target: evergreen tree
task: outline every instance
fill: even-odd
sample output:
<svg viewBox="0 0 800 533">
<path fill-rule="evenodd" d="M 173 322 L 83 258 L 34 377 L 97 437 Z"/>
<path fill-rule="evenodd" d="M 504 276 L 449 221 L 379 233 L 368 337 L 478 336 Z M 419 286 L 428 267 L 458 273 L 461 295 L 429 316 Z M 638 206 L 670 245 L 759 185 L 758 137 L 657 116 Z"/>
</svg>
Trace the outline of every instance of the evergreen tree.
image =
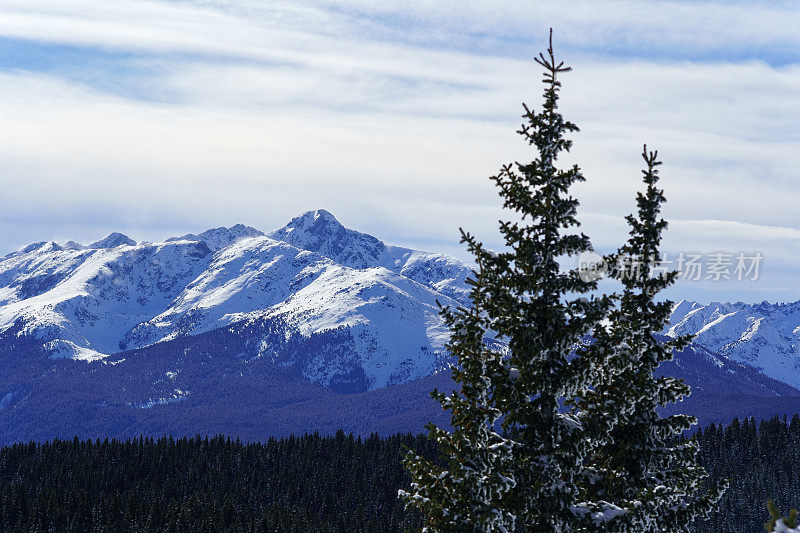
<svg viewBox="0 0 800 533">
<path fill-rule="evenodd" d="M 766 531 L 770 533 L 793 533 L 800 530 L 798 527 L 798 517 L 800 515 L 796 509 L 793 509 L 788 517 L 783 517 L 775 504 L 771 500 L 767 502 L 767 507 L 771 517 L 769 521 L 765 525 Z"/>
<path fill-rule="evenodd" d="M 471 286 L 471 299 L 477 304 L 469 309 L 442 309 L 442 313 L 451 331 L 451 339 L 446 349 L 460 362 L 453 369 L 453 380 L 461 385 L 461 392 L 448 395 L 435 391 L 433 395 L 445 409 L 451 412 L 452 433 L 429 423 L 430 437 L 436 442 L 442 455 L 448 459 L 446 465 L 439 465 L 411 452 L 404 461 L 412 476 L 410 491 L 400 491 L 400 495 L 410 504 L 420 509 L 426 519 L 425 531 L 514 531 L 515 517 L 502 502 L 515 483 L 510 474 L 512 455 L 511 443 L 495 431 L 500 411 L 491 404 L 491 376 L 502 370 L 502 353 L 489 348 L 485 341 L 485 321 L 478 304 L 486 299 L 487 287 L 482 259 L 478 258 L 478 272 L 468 282 Z"/>
<path fill-rule="evenodd" d="M 579 128 L 558 113 L 559 75 L 572 70 L 554 59 L 551 31 L 550 47 L 534 61 L 544 68 L 544 103 L 538 113 L 524 105 L 526 121 L 518 132 L 537 151 L 534 161 L 505 166 L 492 179 L 500 190 L 504 208 L 514 211 L 518 220 L 499 223 L 506 247 L 500 254 L 490 251 L 471 234 L 462 231 L 462 237 L 480 270 L 472 282 L 472 309 L 448 318 L 453 336 L 449 349 L 459 359 L 455 377 L 462 386 L 461 395 L 437 396 L 445 409 L 451 410 L 453 434 L 431 426 L 431 435 L 439 442 L 448 466 L 439 467 L 410 458 L 408 464 L 415 484 L 407 499 L 427 516 L 431 530 L 446 530 L 457 523 L 445 521 L 455 513 L 461 520 L 473 505 L 481 516 L 496 516 L 496 521 L 470 518 L 471 524 L 503 530 L 515 516 L 519 526 L 535 531 L 560 531 L 572 527 L 580 517 L 575 508 L 579 494 L 575 484 L 591 442 L 582 423 L 583 413 L 569 412 L 575 398 L 590 387 L 599 351 L 582 348 L 585 339 L 606 313 L 608 298 L 584 297 L 596 288 L 596 282 L 582 279 L 576 270 L 563 271 L 558 260 L 592 250 L 588 236 L 575 232 L 578 201 L 569 195 L 570 186 L 585 179 L 576 165 L 562 170 L 555 165 L 560 154 L 570 149 L 573 142 L 565 137 Z M 503 356 L 484 347 L 483 334 L 489 330 L 508 343 L 507 353 Z M 493 429 L 499 419 L 505 439 Z M 473 471 L 481 481 L 473 487 Z"/>
<path fill-rule="evenodd" d="M 593 407 L 592 412 L 602 417 L 614 417 L 610 438 L 594 458 L 598 474 L 588 486 L 598 499 L 609 501 L 622 511 L 604 526 L 609 531 L 687 532 L 694 519 L 707 517 L 726 488 L 722 485 L 705 492 L 702 484 L 707 475 L 697 461 L 697 441 L 679 441 L 677 437 L 697 423 L 694 417 L 682 414 L 660 417 L 657 408 L 680 400 L 691 392 L 687 384 L 672 377 L 655 377 L 654 372 L 662 362 L 671 360 L 673 351 L 683 349 L 692 339 L 688 336 L 665 340 L 657 336 L 667 322 L 672 306 L 671 301 L 657 301 L 657 294 L 675 281 L 678 272 L 661 272 L 660 244 L 667 222 L 659 216 L 666 197 L 658 186 L 659 177 L 657 152 L 648 152 L 646 146 L 642 153 L 647 168 L 642 171 L 645 191 L 637 194 L 638 212 L 626 217 L 630 228 L 629 239 L 613 258 L 612 276 L 621 281 L 623 288 L 618 305 L 610 314 L 610 327 L 597 332 L 597 346 L 607 344 L 606 350 L 612 354 L 597 387 L 585 398 L 584 405 Z"/>
</svg>

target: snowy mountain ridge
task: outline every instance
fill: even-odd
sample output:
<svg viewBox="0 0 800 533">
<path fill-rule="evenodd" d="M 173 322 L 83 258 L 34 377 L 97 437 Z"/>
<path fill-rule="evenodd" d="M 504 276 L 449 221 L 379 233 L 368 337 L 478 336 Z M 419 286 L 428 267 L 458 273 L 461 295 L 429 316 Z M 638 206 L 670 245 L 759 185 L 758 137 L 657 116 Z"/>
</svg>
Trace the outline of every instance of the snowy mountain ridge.
<svg viewBox="0 0 800 533">
<path fill-rule="evenodd" d="M 294 218 L 286 226 L 268 233 L 242 225 L 167 238 L 162 243 L 137 242 L 117 232 L 92 244 L 37 242 L 0 258 L 0 337 L 11 334 L 36 340 L 46 356 L 90 362 L 105 361 L 112 355 L 214 330 L 240 322 L 271 320 L 285 323 L 288 334 L 311 338 L 331 331 L 318 355 L 303 360 L 304 377 L 326 386 L 345 378 L 371 390 L 427 376 L 446 362 L 443 351 L 448 335 L 436 304 L 452 305 L 467 302 L 469 265 L 445 255 L 388 245 L 373 236 L 343 227 L 330 212 L 316 209 Z M 753 366 L 765 375 L 796 387 L 800 386 L 798 339 L 800 332 L 800 304 L 698 303 L 684 300 L 676 304 L 664 335 L 697 334 L 696 344 L 725 359 Z M 256 337 L 248 341 L 265 344 L 257 353 L 267 355 L 278 348 Z"/>
<path fill-rule="evenodd" d="M 444 255 L 388 245 L 372 236 L 343 227 L 330 213 L 318 209 L 295 218 L 284 227 L 268 233 L 240 225 L 173 237 L 157 243 L 138 242 L 118 233 L 91 244 L 39 242 L 0 259 L 0 443 L 61 438 L 154 435 L 230 434 L 250 439 L 315 431 L 334 432 L 341 428 L 361 434 L 418 431 L 430 420 L 447 425 L 445 413 L 429 394 L 433 386 L 446 391 L 456 386 L 444 368 L 452 362 L 443 349 L 448 335 L 437 306 L 466 303 L 470 266 Z M 694 394 L 668 409 L 698 415 L 702 420 L 720 422 L 743 416 L 768 416 L 800 410 L 800 391 L 784 382 L 794 374 L 792 345 L 794 306 L 703 305 L 683 301 L 675 306 L 668 334 L 699 330 L 701 343 L 692 344 L 658 369 L 659 374 L 686 379 Z M 760 365 L 778 377 L 773 380 L 749 365 L 778 358 L 785 366 Z M 705 343 L 728 351 L 723 356 Z"/>
<path fill-rule="evenodd" d="M 672 336 L 687 334 L 697 335 L 694 342 L 732 360 L 748 364 L 758 369 L 765 375 L 796 387 L 800 386 L 800 302 L 784 304 L 773 304 L 765 302 L 757 304 L 714 302 L 705 305 L 692 301 L 684 300 L 674 306 L 669 324 L 663 333 Z"/>
<path fill-rule="evenodd" d="M 436 367 L 448 334 L 438 313 L 437 301 L 449 306 L 467 297 L 465 281 L 471 271 L 468 265 L 447 256 L 386 245 L 374 237 L 345 228 L 329 212 L 318 209 L 295 218 L 288 225 L 269 234 L 241 225 L 171 238 L 159 243 L 137 243 L 118 232 L 91 245 L 36 243 L 0 259 L 0 335 L 17 325 L 16 334 L 37 338 L 49 356 L 98 362 L 119 351 L 135 349 L 184 336 L 206 332 L 239 321 L 262 317 L 279 318 L 305 335 L 340 329 L 348 330 L 351 347 L 331 356 L 357 359 L 371 389 L 411 380 L 430 374 Z M 306 377 L 318 383 L 327 384 L 343 366 L 342 361 L 318 362 Z"/>
</svg>

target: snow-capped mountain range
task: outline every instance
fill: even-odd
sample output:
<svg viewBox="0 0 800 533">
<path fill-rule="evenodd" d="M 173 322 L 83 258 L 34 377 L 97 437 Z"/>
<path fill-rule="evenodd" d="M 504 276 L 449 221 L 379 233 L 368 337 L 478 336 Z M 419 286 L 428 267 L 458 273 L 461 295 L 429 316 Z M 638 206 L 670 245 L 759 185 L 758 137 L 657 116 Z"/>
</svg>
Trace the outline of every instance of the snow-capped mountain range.
<svg viewBox="0 0 800 533">
<path fill-rule="evenodd" d="M 672 336 L 694 333 L 696 343 L 729 359 L 751 365 L 767 376 L 800 388 L 800 302 L 784 304 L 771 304 L 766 302 L 758 304 L 730 303 L 713 302 L 706 305 L 691 301 L 684 300 L 674 306 L 669 325 L 663 333 Z"/>
<path fill-rule="evenodd" d="M 291 327 L 291 334 L 306 336 L 340 329 L 348 331 L 350 346 L 336 357 L 318 360 L 305 369 L 308 379 L 327 386 L 339 374 L 361 369 L 368 388 L 374 389 L 427 376 L 439 367 L 447 334 L 436 304 L 452 305 L 467 302 L 469 265 L 449 256 L 388 245 L 374 237 L 342 226 L 328 211 L 318 210 L 299 215 L 282 228 L 267 233 L 239 224 L 171 238 L 155 243 L 135 241 L 118 232 L 91 244 L 38 242 L 0 258 L 0 335 L 13 327 L 16 334 L 37 338 L 49 357 L 98 362 L 122 350 L 134 350 L 176 338 L 210 331 L 233 323 L 261 318 L 279 319 Z M 698 303 L 684 300 L 675 305 L 666 335 L 696 334 L 696 344 L 733 361 L 749 364 L 768 376 L 800 388 L 800 304 Z"/>
<path fill-rule="evenodd" d="M 118 232 L 92 244 L 38 242 L 0 258 L 0 443 L 78 435 L 85 437 L 211 433 L 222 432 L 250 439 L 307 431 L 333 432 L 341 428 L 359 433 L 418 431 L 430 420 L 447 423 L 442 410 L 427 394 L 434 386 L 446 391 L 454 386 L 447 372 L 436 372 L 450 362 L 443 349 L 448 336 L 437 306 L 467 304 L 470 266 L 449 256 L 387 245 L 375 237 L 346 228 L 324 209 L 303 214 L 269 234 L 243 225 L 168 238 L 161 242 L 137 242 Z M 659 371 L 685 379 L 695 391 L 687 401 L 669 408 L 699 415 L 703 421 L 728 421 L 734 416 L 763 416 L 800 411 L 800 372 L 795 363 L 795 329 L 800 323 L 800 306 L 677 303 L 665 334 L 698 333 L 698 340 Z"/>
<path fill-rule="evenodd" d="M 297 217 L 284 227 L 267 234 L 241 225 L 170 238 L 158 243 L 137 243 L 119 232 L 86 246 L 72 242 L 62 245 L 52 242 L 35 243 L 0 259 L 0 332 L 15 326 L 18 334 L 39 338 L 48 356 L 95 362 L 122 350 L 133 350 L 186 335 L 195 335 L 237 322 L 262 317 L 279 318 L 304 335 L 345 328 L 355 344 L 346 357 L 357 359 L 370 389 L 423 377 L 436 370 L 447 335 L 436 304 L 452 305 L 465 300 L 470 266 L 451 257 L 387 245 L 376 238 L 344 227 L 328 211 L 316 210 Z M 328 384 L 342 366 L 341 361 L 329 360 L 307 369 L 307 377 L 316 383 Z"/>
</svg>

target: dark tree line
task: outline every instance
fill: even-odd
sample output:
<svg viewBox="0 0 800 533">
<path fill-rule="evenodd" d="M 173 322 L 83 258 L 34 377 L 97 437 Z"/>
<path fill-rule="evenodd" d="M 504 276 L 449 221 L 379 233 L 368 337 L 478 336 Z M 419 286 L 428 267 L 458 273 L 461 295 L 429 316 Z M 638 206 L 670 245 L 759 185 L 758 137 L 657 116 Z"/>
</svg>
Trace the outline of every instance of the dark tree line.
<svg viewBox="0 0 800 533">
<path fill-rule="evenodd" d="M 735 420 L 726 427 L 719 425 L 712 425 L 698 433 L 697 438 L 700 444 L 699 459 L 713 479 L 730 479 L 730 486 L 717 505 L 718 511 L 705 522 L 695 526 L 698 533 L 716 532 L 732 533 L 764 531 L 764 525 L 770 517 L 765 504 L 770 499 L 784 512 L 800 506 L 800 416 L 795 415 L 790 419 L 777 417 L 758 423 L 753 419 Z"/>
<path fill-rule="evenodd" d="M 371 437 L 362 439 L 340 434 L 329 437 L 314 435 L 247 444 L 226 438 L 104 440 L 100 441 L 59 441 L 43 444 L 20 444 L 0 449 L 0 531 L 221 531 L 374 532 L 415 530 L 421 526 L 420 515 L 404 510 L 396 492 L 410 483 L 400 464 L 406 446 L 429 458 L 437 456 L 434 444 L 424 436 Z M 697 533 L 758 532 L 769 518 L 765 502 L 770 499 L 784 511 L 800 506 L 800 416 L 790 420 L 775 418 L 769 421 L 735 420 L 726 427 L 713 425 L 698 432 L 700 462 L 708 470 L 711 480 L 731 479 L 730 487 L 710 520 L 692 526 Z"/>
<path fill-rule="evenodd" d="M 424 437 L 407 436 L 356 438 L 340 433 L 331 437 L 311 435 L 247 444 L 226 438 L 154 439 L 79 441 L 58 441 L 42 444 L 20 444 L 0 449 L 0 531 L 257 531 L 274 532 L 303 531 L 336 532 L 365 531 L 378 532 L 412 530 L 420 525 L 420 516 L 404 511 L 396 490 L 409 483 L 400 463 L 406 446 L 429 456 L 436 454 L 433 445 Z"/>
</svg>

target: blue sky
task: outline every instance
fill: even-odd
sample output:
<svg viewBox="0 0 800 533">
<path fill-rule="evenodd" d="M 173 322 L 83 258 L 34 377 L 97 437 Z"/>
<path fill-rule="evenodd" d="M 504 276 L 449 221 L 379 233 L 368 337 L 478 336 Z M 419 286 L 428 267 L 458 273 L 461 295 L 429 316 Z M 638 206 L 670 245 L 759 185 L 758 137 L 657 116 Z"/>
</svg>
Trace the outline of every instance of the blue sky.
<svg viewBox="0 0 800 533">
<path fill-rule="evenodd" d="M 346 224 L 395 243 L 448 252 L 466 259 L 456 240 L 461 225 L 496 245 L 499 201 L 488 177 L 507 161 L 531 159 L 527 148 L 515 134 L 523 101 L 538 105 L 540 70 L 529 59 L 545 46 L 548 27 L 554 27 L 557 52 L 576 70 L 566 76 L 561 110 L 582 129 L 565 164 L 579 162 L 588 180 L 574 191 L 581 201 L 584 226 L 600 250 L 609 250 L 626 237 L 623 216 L 633 209 L 643 141 L 662 152 L 671 226 L 666 245 L 671 252 L 761 252 L 764 257 L 760 281 L 745 283 L 686 282 L 673 289 L 671 297 L 707 300 L 784 301 L 800 299 L 797 283 L 800 225 L 796 212 L 800 197 L 800 9 L 792 2 L 532 2 L 526 7 L 517 2 L 338 2 L 7 0 L 0 7 L 0 115 L 3 125 L 0 153 L 0 253 L 42 239 L 92 241 L 112 231 L 124 231 L 136 239 L 149 240 L 242 222 L 268 231 L 302 211 L 325 207 Z"/>
</svg>

